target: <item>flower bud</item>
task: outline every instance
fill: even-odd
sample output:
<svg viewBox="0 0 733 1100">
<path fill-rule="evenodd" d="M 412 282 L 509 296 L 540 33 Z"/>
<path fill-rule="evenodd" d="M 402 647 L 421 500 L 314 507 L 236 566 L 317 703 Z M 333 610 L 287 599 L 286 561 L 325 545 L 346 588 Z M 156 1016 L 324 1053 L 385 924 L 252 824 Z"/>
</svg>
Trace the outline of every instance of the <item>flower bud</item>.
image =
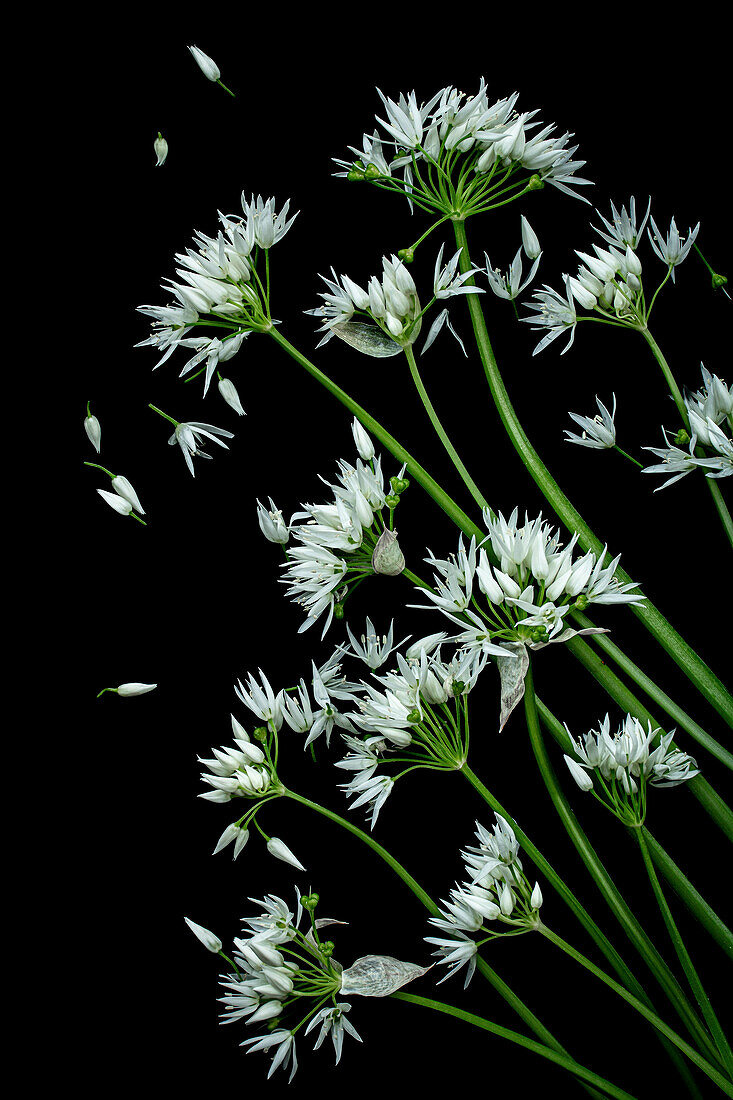
<svg viewBox="0 0 733 1100">
<path fill-rule="evenodd" d="M 194 934 L 207 949 L 213 953 L 219 953 L 222 948 L 222 941 L 213 933 L 204 927 L 197 924 L 188 918 L 184 918 L 187 925 Z"/>
<path fill-rule="evenodd" d="M 105 490 L 97 489 L 98 494 L 115 510 L 121 514 L 125 515 L 129 515 L 132 510 L 132 505 L 130 501 L 114 493 L 111 493 Z"/>
<path fill-rule="evenodd" d="M 267 849 L 270 854 L 302 871 L 306 871 L 304 867 L 283 841 L 278 838 L 274 837 L 267 840 Z"/>
<path fill-rule="evenodd" d="M 593 784 L 592 777 L 580 764 L 564 753 L 564 759 L 573 778 L 580 789 L 587 792 L 593 789 Z"/>
<path fill-rule="evenodd" d="M 97 453 L 100 453 L 101 439 L 101 426 L 98 419 L 88 411 L 87 417 L 85 418 L 84 425 L 87 436 L 93 445 Z"/>
<path fill-rule="evenodd" d="M 147 693 L 157 688 L 157 684 L 151 684 L 135 682 L 129 682 L 118 686 L 115 692 L 124 697 L 131 697 Z"/>
<path fill-rule="evenodd" d="M 188 46 L 189 50 L 203 73 L 210 81 L 215 82 L 220 79 L 221 73 L 217 65 L 212 59 L 196 46 Z"/>
<path fill-rule="evenodd" d="M 390 576 L 396 576 L 402 573 L 405 567 L 405 559 L 397 541 L 396 532 L 385 530 L 376 543 L 372 556 L 372 567 L 375 573 Z"/>
<path fill-rule="evenodd" d="M 526 256 L 531 260 L 535 260 L 541 253 L 541 249 L 538 238 L 525 216 L 521 216 L 522 238 L 522 243 Z"/>
<path fill-rule="evenodd" d="M 154 142 L 154 151 L 157 157 L 156 166 L 161 166 L 164 164 L 168 154 L 168 144 L 166 140 L 159 131 L 158 136 Z"/>
<path fill-rule="evenodd" d="M 134 489 L 128 479 L 122 476 L 118 475 L 113 477 L 111 483 L 114 490 L 122 499 L 130 504 L 133 509 L 142 515 L 145 514 L 138 497 Z"/>
<path fill-rule="evenodd" d="M 221 395 L 229 406 L 233 408 L 239 415 L 246 415 L 241 403 L 237 390 L 233 382 L 227 378 L 220 378 L 218 385 L 218 389 Z"/>
<path fill-rule="evenodd" d="M 352 432 L 357 450 L 363 461 L 371 461 L 375 455 L 375 450 L 374 445 L 370 437 L 356 417 L 355 417 L 352 424 Z"/>
</svg>

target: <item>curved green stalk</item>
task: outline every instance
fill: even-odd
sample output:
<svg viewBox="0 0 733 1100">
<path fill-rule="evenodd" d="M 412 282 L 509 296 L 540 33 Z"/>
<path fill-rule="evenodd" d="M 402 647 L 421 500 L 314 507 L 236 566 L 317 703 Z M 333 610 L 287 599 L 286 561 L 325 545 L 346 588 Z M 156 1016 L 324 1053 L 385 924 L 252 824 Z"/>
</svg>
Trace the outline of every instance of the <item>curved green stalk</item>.
<svg viewBox="0 0 733 1100">
<path fill-rule="evenodd" d="M 698 743 L 729 768 L 733 770 L 733 755 L 721 745 L 696 722 L 677 704 L 613 642 L 607 634 L 591 635 L 590 644 L 599 647 L 639 687 L 671 718 Z M 591 628 L 596 625 L 584 614 L 578 611 L 574 611 L 570 614 L 577 624 L 584 628 Z"/>
<path fill-rule="evenodd" d="M 557 946 L 612 990 L 651 1023 L 656 1029 L 676 1046 L 708 1077 L 717 1085 L 726 1096 L 733 1097 L 733 1086 L 724 1078 L 720 1072 L 670 1028 L 667 1024 L 637 998 L 598 967 L 589 959 L 545 925 L 541 923 L 538 929 L 542 935 Z"/>
<path fill-rule="evenodd" d="M 657 867 L 694 916 L 733 961 L 733 933 L 694 887 L 660 844 L 644 825 L 644 833 L 653 859 Z M 534 695 L 541 721 L 559 746 L 566 752 L 572 752 L 573 747 L 566 729 L 539 697 Z"/>
<path fill-rule="evenodd" d="M 471 537 L 483 538 L 485 534 L 455 502 L 405 448 L 369 413 L 326 375 L 284 337 L 278 328 L 273 327 L 269 332 L 273 339 L 301 366 L 357 417 L 360 421 L 400 463 L 406 464 L 410 476 L 415 479 L 464 533 Z"/>
<path fill-rule="evenodd" d="M 650 722 L 654 728 L 660 725 L 651 713 L 631 691 L 600 658 L 582 638 L 574 637 L 564 643 L 623 710 L 645 723 Z M 687 781 L 686 786 L 729 839 L 733 841 L 733 812 L 702 775 L 698 775 Z"/>
<path fill-rule="evenodd" d="M 733 1081 L 733 1056 L 730 1046 L 690 957 L 659 882 L 642 830 L 634 829 L 648 876 L 670 938 L 682 968 L 707 1024 L 729 1078 Z"/>
<path fill-rule="evenodd" d="M 530 474 L 566 528 L 578 534 L 578 541 L 583 549 L 590 549 L 599 556 L 604 553 L 605 547 L 562 491 L 532 446 L 511 404 L 492 349 L 478 295 L 468 294 L 466 298 L 482 363 L 496 407 L 512 443 Z M 627 605 L 720 715 L 733 727 L 733 698 L 715 674 L 647 598 L 644 604 Z M 461 271 L 466 274 L 472 267 L 464 222 L 454 220 L 456 243 L 461 250 L 459 264 Z M 619 567 L 615 574 L 623 584 L 633 580 Z M 467 285 L 473 285 L 472 277 L 467 280 Z"/>
<path fill-rule="evenodd" d="M 561 1066 L 616 1100 L 636 1100 L 632 1095 L 599 1075 L 574 1062 L 560 1053 L 480 1016 L 449 1004 L 402 991 L 398 991 L 390 995 L 394 999 L 421 1006 L 455 1017 L 500 1037 L 508 1040 Z"/>
<path fill-rule="evenodd" d="M 699 893 L 645 825 L 642 829 L 646 843 L 653 861 L 677 895 L 693 915 L 706 929 L 727 954 L 729 961 L 733 962 L 733 933 Z"/>
<path fill-rule="evenodd" d="M 436 903 L 405 868 L 381 845 L 369 834 L 344 817 L 294 791 L 285 789 L 284 796 L 320 814 L 349 832 L 368 846 L 393 870 L 433 916 L 437 916 L 440 911 Z M 574 1065 L 562 1045 L 483 958 L 479 955 L 476 960 L 477 967 L 482 974 L 535 1034 L 546 1044 Z"/>
<path fill-rule="evenodd" d="M 545 747 L 540 728 L 530 664 L 525 680 L 525 712 L 531 744 L 545 785 L 566 831 L 607 904 L 697 1043 L 708 1049 L 711 1056 L 716 1057 L 716 1050 L 679 984 L 669 970 L 667 965 L 623 898 L 578 822 L 559 784 Z"/>
<path fill-rule="evenodd" d="M 412 346 L 407 345 L 404 349 L 413 381 L 435 431 L 452 461 L 463 481 L 479 507 L 483 510 L 488 504 L 468 472 L 443 426 L 437 414 L 426 390 L 418 369 Z"/>
</svg>

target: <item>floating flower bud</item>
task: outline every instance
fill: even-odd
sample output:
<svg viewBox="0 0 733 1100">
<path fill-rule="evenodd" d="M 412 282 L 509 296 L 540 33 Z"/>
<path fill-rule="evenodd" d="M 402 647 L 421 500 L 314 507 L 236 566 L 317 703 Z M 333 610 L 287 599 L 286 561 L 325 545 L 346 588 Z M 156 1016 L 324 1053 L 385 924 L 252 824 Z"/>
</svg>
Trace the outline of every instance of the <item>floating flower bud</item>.
<svg viewBox="0 0 733 1100">
<path fill-rule="evenodd" d="M 396 532 L 385 530 L 376 543 L 372 556 L 372 567 L 375 573 L 384 575 L 393 576 L 401 574 L 405 567 L 405 559 L 397 541 Z"/>
<path fill-rule="evenodd" d="M 188 918 L 184 918 L 187 925 L 194 934 L 207 949 L 213 953 L 219 953 L 222 949 L 222 941 L 213 933 L 204 927 L 197 924 Z"/>
<path fill-rule="evenodd" d="M 120 695 L 127 697 L 135 696 L 147 693 L 157 688 L 157 684 L 151 684 L 135 682 L 130 682 L 119 685 L 117 689 L 113 689 Z"/>
<path fill-rule="evenodd" d="M 239 415 L 246 415 L 245 411 L 242 406 L 237 390 L 233 382 L 227 378 L 220 378 L 218 385 L 219 392 L 229 406 L 233 408 Z"/>
<path fill-rule="evenodd" d="M 115 510 L 121 514 L 128 515 L 132 512 L 133 507 L 130 501 L 114 493 L 111 493 L 105 490 L 97 489 L 98 494 Z"/>
<path fill-rule="evenodd" d="M 304 867 L 283 841 L 275 837 L 273 837 L 267 840 L 267 849 L 270 854 L 302 871 L 306 871 Z"/>
<path fill-rule="evenodd" d="M 138 497 L 134 489 L 128 479 L 121 475 L 117 475 L 112 478 L 111 484 L 116 493 L 134 509 L 141 514 L 145 514 Z"/>
<path fill-rule="evenodd" d="M 430 967 L 425 968 L 387 956 L 368 955 L 359 959 L 349 968 L 343 971 L 341 977 L 341 994 L 346 995 L 356 995 L 376 997 L 385 997 L 409 982 L 427 973 Z"/>
<path fill-rule="evenodd" d="M 101 440 L 101 426 L 97 417 L 91 414 L 88 403 L 87 408 L 87 416 L 84 422 L 86 434 L 98 453 L 100 452 Z"/>
<path fill-rule="evenodd" d="M 164 164 L 168 154 L 168 144 L 166 140 L 159 131 L 158 135 L 154 143 L 154 151 L 157 157 L 156 166 L 161 166 Z"/>
<path fill-rule="evenodd" d="M 221 74 L 220 70 L 214 61 L 206 54 L 196 46 L 188 46 L 189 50 L 203 73 L 211 82 L 217 82 L 220 78 Z"/>
<path fill-rule="evenodd" d="M 522 236 L 522 243 L 526 256 L 531 260 L 535 260 L 541 253 L 541 249 L 538 238 L 525 216 L 522 216 L 521 220 Z"/>
</svg>

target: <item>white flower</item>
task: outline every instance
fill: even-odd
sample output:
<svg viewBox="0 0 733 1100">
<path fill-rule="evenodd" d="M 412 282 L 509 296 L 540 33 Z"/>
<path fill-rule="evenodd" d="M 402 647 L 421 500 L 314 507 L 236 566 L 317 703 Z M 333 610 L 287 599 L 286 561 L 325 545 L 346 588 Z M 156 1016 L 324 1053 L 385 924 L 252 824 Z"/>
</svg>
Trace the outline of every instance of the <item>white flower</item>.
<svg viewBox="0 0 733 1100">
<path fill-rule="evenodd" d="M 483 293 L 482 288 L 462 285 L 470 278 L 480 269 L 473 267 L 465 273 L 459 273 L 457 269 L 462 249 L 460 248 L 446 264 L 442 266 L 444 244 L 441 244 L 435 265 L 433 293 L 436 299 L 443 299 L 462 294 Z"/>
<path fill-rule="evenodd" d="M 234 842 L 233 859 L 236 859 L 246 844 L 249 838 L 248 830 L 235 823 L 231 823 L 224 831 L 221 835 L 212 853 L 216 854 L 231 843 Z"/>
<path fill-rule="evenodd" d="M 168 153 L 168 143 L 159 131 L 158 135 L 154 142 L 154 151 L 157 158 L 156 165 L 154 166 L 161 166 L 165 163 Z"/>
<path fill-rule="evenodd" d="M 393 621 L 391 622 L 388 634 L 379 638 L 371 621 L 367 616 L 366 623 L 366 629 L 359 643 L 347 623 L 347 629 L 353 654 L 374 670 L 380 667 L 394 650 L 403 642 L 393 646 Z"/>
<path fill-rule="evenodd" d="M 692 248 L 700 227 L 699 221 L 694 229 L 688 229 L 687 238 L 681 238 L 674 219 L 672 218 L 666 240 L 651 216 L 650 220 L 652 228 L 647 230 L 648 237 L 655 253 L 670 269 L 673 282 L 675 275 L 674 268 L 684 261 Z"/>
<path fill-rule="evenodd" d="M 351 1006 L 345 1002 L 337 1002 L 335 1006 L 325 1007 L 315 1014 L 305 1030 L 305 1035 L 320 1024 L 320 1030 L 313 1049 L 319 1049 L 326 1037 L 330 1034 L 336 1055 L 336 1064 L 340 1062 L 345 1031 L 358 1041 L 362 1041 L 357 1031 L 346 1018 L 345 1014 L 350 1010 Z"/>
<path fill-rule="evenodd" d="M 89 410 L 89 406 L 87 406 L 87 415 L 84 422 L 85 432 L 98 454 L 100 452 L 101 442 L 101 426 L 97 417 L 91 414 Z"/>
<path fill-rule="evenodd" d="M 641 223 L 637 226 L 636 204 L 634 196 L 631 196 L 629 204 L 629 213 L 623 205 L 620 214 L 611 202 L 611 221 L 606 219 L 596 211 L 603 224 L 605 231 L 594 227 L 595 231 L 608 243 L 618 247 L 636 249 L 643 238 L 644 229 L 650 213 L 651 203 L 651 198 L 649 198 L 647 209 Z"/>
<path fill-rule="evenodd" d="M 262 1051 L 269 1051 L 273 1046 L 277 1047 L 268 1076 L 268 1080 L 279 1066 L 286 1068 L 290 1063 L 292 1067 L 288 1081 L 291 1082 L 297 1070 L 297 1060 L 294 1036 L 292 1032 L 282 1029 L 277 1029 L 266 1035 L 245 1040 L 239 1045 L 251 1047 L 249 1052 Z"/>
<path fill-rule="evenodd" d="M 662 428 L 667 446 L 666 448 L 657 448 L 646 446 L 642 448 L 649 451 L 664 461 L 644 468 L 641 473 L 652 473 L 671 474 L 672 476 L 654 490 L 656 492 L 672 484 L 688 474 L 700 464 L 700 460 L 694 454 L 698 438 L 694 435 L 689 439 L 687 450 L 670 443 L 666 429 Z"/>
<path fill-rule="evenodd" d="M 541 247 L 537 235 L 524 215 L 521 218 L 522 240 L 522 246 L 527 257 L 533 261 L 539 258 L 541 254 Z"/>
<path fill-rule="evenodd" d="M 130 501 L 114 493 L 101 489 L 97 489 L 98 494 L 115 510 L 121 514 L 128 515 L 132 512 L 133 507 Z"/>
<path fill-rule="evenodd" d="M 247 681 L 247 688 L 238 680 L 235 686 L 235 693 L 242 703 L 263 722 L 270 724 L 277 730 L 281 728 L 283 720 L 282 703 L 284 692 L 280 691 L 276 696 L 268 680 L 260 668 L 259 672 L 260 680 L 259 684 L 252 674 L 248 674 Z"/>
<path fill-rule="evenodd" d="M 564 753 L 564 758 L 571 775 L 580 789 L 587 792 L 593 790 L 593 782 L 591 777 L 588 773 L 586 766 L 582 765 Z"/>
<path fill-rule="evenodd" d="M 240 415 L 246 415 L 244 410 L 237 390 L 233 382 L 227 378 L 220 378 L 218 385 L 218 389 L 221 395 L 229 406 L 235 410 Z"/>
<path fill-rule="evenodd" d="M 210 458 L 200 447 L 201 437 L 209 440 L 228 450 L 227 444 L 217 437 L 234 438 L 233 433 L 227 431 L 210 424 L 197 422 L 183 422 L 177 424 L 174 432 L 168 441 L 170 446 L 178 443 L 191 474 L 195 477 L 192 456 Z"/>
<path fill-rule="evenodd" d="M 188 918 L 184 918 L 187 925 L 194 934 L 207 949 L 213 953 L 218 954 L 222 949 L 222 941 L 213 933 L 204 927 L 192 921 Z"/>
<path fill-rule="evenodd" d="M 196 46 L 188 46 L 189 50 L 203 73 L 210 81 L 215 82 L 220 79 L 221 73 L 215 62 L 206 54 Z"/>
<path fill-rule="evenodd" d="M 267 851 L 276 858 L 281 860 L 302 871 L 307 870 L 289 848 L 282 840 L 276 837 L 273 837 L 267 840 Z"/>
<path fill-rule="evenodd" d="M 535 330 L 545 328 L 549 330 L 536 346 L 533 356 L 540 352 L 559 336 L 569 331 L 570 337 L 566 346 L 561 354 L 567 352 L 572 345 L 578 320 L 569 277 L 565 274 L 564 279 L 566 293 L 565 298 L 545 284 L 543 290 L 534 292 L 533 297 L 536 301 L 527 303 L 528 308 L 536 311 L 537 316 L 521 317 L 522 322 L 529 323 Z"/>
<path fill-rule="evenodd" d="M 357 451 L 361 459 L 366 462 L 371 461 L 375 456 L 375 447 L 370 437 L 356 417 L 354 417 L 352 424 L 352 433 Z"/>
<path fill-rule="evenodd" d="M 241 200 L 248 228 L 252 235 L 256 244 L 265 249 L 269 249 L 285 236 L 297 216 L 297 212 L 291 218 L 287 219 L 290 203 L 290 198 L 286 202 L 278 215 L 275 211 L 275 198 L 271 197 L 264 201 L 260 195 L 255 201 L 254 195 L 248 203 L 243 192 Z"/>
<path fill-rule="evenodd" d="M 506 300 L 515 300 L 533 280 L 539 265 L 541 253 L 535 258 L 527 278 L 522 283 L 522 247 L 520 247 L 515 256 L 510 269 L 503 275 L 499 269 L 492 268 L 490 259 L 485 252 L 486 265 L 485 272 L 492 290 L 496 296 Z"/>
<path fill-rule="evenodd" d="M 147 693 L 157 688 L 157 684 L 152 684 L 136 682 L 129 682 L 119 685 L 116 689 L 112 689 L 120 695 L 124 697 L 131 697 Z"/>
<path fill-rule="evenodd" d="M 258 520 L 261 531 L 268 540 L 274 543 L 284 545 L 289 542 L 290 529 L 284 520 L 282 512 L 276 508 L 272 498 L 268 498 L 271 507 L 269 511 L 257 500 Z"/>
<path fill-rule="evenodd" d="M 613 410 L 610 414 L 608 410 L 596 395 L 596 400 L 599 410 L 599 414 L 592 418 L 584 417 L 572 412 L 568 414 L 583 430 L 582 436 L 565 429 L 566 441 L 590 448 L 599 449 L 614 448 L 616 441 L 616 434 L 614 420 L 616 408 L 616 399 L 614 394 Z"/>
<path fill-rule="evenodd" d="M 112 477 L 111 483 L 114 490 L 124 501 L 129 502 L 133 509 L 143 515 L 145 514 L 136 492 L 128 479 L 119 475 Z"/>
</svg>

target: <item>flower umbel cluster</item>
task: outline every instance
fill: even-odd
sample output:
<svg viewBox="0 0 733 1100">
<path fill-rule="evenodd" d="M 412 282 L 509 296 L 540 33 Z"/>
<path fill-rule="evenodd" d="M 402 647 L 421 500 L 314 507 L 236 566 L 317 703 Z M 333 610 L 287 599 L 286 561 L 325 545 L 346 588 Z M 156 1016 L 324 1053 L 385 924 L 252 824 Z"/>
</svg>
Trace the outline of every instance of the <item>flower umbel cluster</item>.
<svg viewBox="0 0 733 1100">
<path fill-rule="evenodd" d="M 314 893 L 301 897 L 296 887 L 296 904 L 294 913 L 283 899 L 271 893 L 261 900 L 249 898 L 262 909 L 257 915 L 243 918 L 244 933 L 235 939 L 231 959 L 222 950 L 222 942 L 215 934 L 187 919 L 189 927 L 208 950 L 221 956 L 230 966 L 230 971 L 220 976 L 223 1023 L 266 1024 L 266 1033 L 245 1039 L 240 1045 L 252 1051 L 274 1052 L 268 1078 L 280 1067 L 290 1068 L 290 1082 L 297 1069 L 295 1035 L 303 1027 L 305 1036 L 317 1028 L 314 1049 L 318 1049 L 329 1035 L 332 1041 L 337 1064 L 341 1057 L 345 1033 L 361 1042 L 361 1038 L 347 1017 L 352 1006 L 338 996 L 386 996 L 425 973 L 428 969 L 387 956 L 370 955 L 360 958 L 347 970 L 332 958 L 334 942 L 322 940 L 319 933 L 325 927 L 346 922 L 314 916 L 320 897 Z M 304 933 L 300 927 L 304 913 L 308 914 L 309 926 Z M 294 1016 L 293 1026 L 285 1028 L 282 1023 L 285 1016 Z"/>
<path fill-rule="evenodd" d="M 444 632 L 415 641 L 403 654 L 396 653 L 396 668 L 384 674 L 372 673 L 371 683 L 364 683 L 360 696 L 353 696 L 358 708 L 348 716 L 359 729 L 360 735 L 341 734 L 349 752 L 336 766 L 353 774 L 353 778 L 341 787 L 348 797 L 354 797 L 350 809 L 366 806 L 371 815 L 370 826 L 374 827 L 381 809 L 400 777 L 419 768 L 453 772 L 464 765 L 468 754 L 469 728 L 467 699 L 488 659 L 487 655 L 479 651 L 455 653 L 450 660 L 443 659 L 441 647 L 447 637 Z M 396 775 L 382 771 L 384 765 L 398 768 Z"/>
<path fill-rule="evenodd" d="M 575 758 L 565 754 L 564 759 L 573 778 L 581 790 L 591 792 L 624 823 L 635 826 L 643 824 L 646 812 L 646 786 L 674 787 L 699 774 L 695 759 L 675 747 L 673 743 L 674 732 L 662 733 L 649 722 L 646 730 L 638 719 L 628 713 L 616 733 L 610 733 L 610 720 L 607 714 L 598 730 L 592 730 L 576 739 L 571 736 Z"/>
<path fill-rule="evenodd" d="M 615 325 L 640 330 L 646 329 L 654 302 L 661 287 L 671 277 L 674 282 L 675 269 L 690 253 L 700 226 L 689 230 L 683 243 L 673 218 L 665 240 L 650 213 L 651 199 L 642 220 L 638 223 L 635 200 L 632 196 L 628 211 L 623 206 L 620 214 L 611 203 L 611 220 L 599 216 L 603 228 L 592 227 L 608 247 L 593 245 L 593 253 L 575 251 L 582 262 L 575 277 L 563 274 L 564 295 L 547 286 L 533 295 L 534 301 L 527 304 L 534 314 L 521 319 L 537 330 L 546 330 L 532 354 L 538 354 L 564 332 L 570 335 L 562 354 L 572 345 L 578 321 L 586 318 L 577 314 L 577 306 L 592 313 L 594 319 Z M 648 219 L 653 229 L 646 229 L 654 253 L 668 268 L 661 282 L 647 302 L 642 279 L 642 263 L 637 252 Z"/>
<path fill-rule="evenodd" d="M 267 537 L 284 545 L 292 538 L 297 545 L 287 545 L 284 582 L 288 586 L 287 595 L 306 610 L 306 618 L 299 631 L 305 631 L 326 613 L 323 638 L 335 616 L 342 617 L 344 601 L 357 583 L 374 574 L 397 575 L 403 571 L 405 562 L 398 545 L 393 525 L 394 511 L 409 481 L 403 478 L 404 469 L 391 480 L 391 493 L 385 486 L 379 456 L 366 461 L 359 456 L 354 464 L 341 460 L 338 464 L 338 474 L 336 483 L 325 482 L 333 492 L 333 500 L 325 504 L 303 504 L 303 511 L 294 514 L 288 526 L 275 508 L 268 515 L 260 504 L 260 524 Z"/>
<path fill-rule="evenodd" d="M 182 376 L 200 366 L 198 373 L 204 373 L 204 395 L 219 363 L 230 360 L 239 350 L 248 333 L 269 331 L 275 323 L 270 315 L 269 294 L 269 250 L 286 234 L 297 215 L 288 218 L 289 199 L 277 214 L 274 198 L 249 200 L 242 193 L 243 216 L 219 214 L 222 227 L 215 238 L 196 231 L 194 238 L 194 247 L 176 255 L 178 281 L 166 279 L 163 288 L 173 295 L 174 301 L 166 306 L 143 305 L 138 311 L 153 318 L 152 335 L 135 346 L 153 346 L 162 354 L 155 368 L 164 363 L 178 347 L 193 349 L 194 353 L 180 372 Z M 200 328 L 215 329 L 213 334 L 193 335 Z"/>
<path fill-rule="evenodd" d="M 703 469 L 709 478 L 723 478 L 733 475 L 733 393 L 719 377 L 712 374 L 701 364 L 703 387 L 695 393 L 685 393 L 684 401 L 688 416 L 690 432 L 682 428 L 671 443 L 666 429 L 662 428 L 667 446 L 663 448 L 644 447 L 663 461 L 645 468 L 643 472 L 671 475 L 656 491 L 669 486 L 697 468 Z"/>
<path fill-rule="evenodd" d="M 468 879 L 451 891 L 449 901 L 443 901 L 439 917 L 430 918 L 429 923 L 440 930 L 444 935 L 425 937 L 426 941 L 438 947 L 439 964 L 447 964 L 449 969 L 443 981 L 468 964 L 464 987 L 468 985 L 475 970 L 477 950 L 484 943 L 500 935 L 518 935 L 537 929 L 543 897 L 538 883 L 531 884 L 524 871 L 519 856 L 520 849 L 512 826 L 498 812 L 491 832 L 477 822 L 476 838 L 479 843 L 461 852 Z"/>
<path fill-rule="evenodd" d="M 515 109 L 519 93 L 491 102 L 483 78 L 475 95 L 466 95 L 451 86 L 441 89 L 426 103 L 418 104 L 414 91 L 393 101 L 379 91 L 386 117 L 375 119 L 387 135 L 363 135 L 363 148 L 349 147 L 354 159 L 334 159 L 343 170 L 335 174 L 353 181 L 366 180 L 381 188 L 404 194 L 412 207 L 463 219 L 542 187 L 546 181 L 568 195 L 579 198 L 573 188 L 590 182 L 576 175 L 585 162 L 572 160 L 578 146 L 570 144 L 571 133 L 556 134 L 554 124 L 544 125 L 535 118 L 539 111 L 519 112 Z"/>
</svg>

